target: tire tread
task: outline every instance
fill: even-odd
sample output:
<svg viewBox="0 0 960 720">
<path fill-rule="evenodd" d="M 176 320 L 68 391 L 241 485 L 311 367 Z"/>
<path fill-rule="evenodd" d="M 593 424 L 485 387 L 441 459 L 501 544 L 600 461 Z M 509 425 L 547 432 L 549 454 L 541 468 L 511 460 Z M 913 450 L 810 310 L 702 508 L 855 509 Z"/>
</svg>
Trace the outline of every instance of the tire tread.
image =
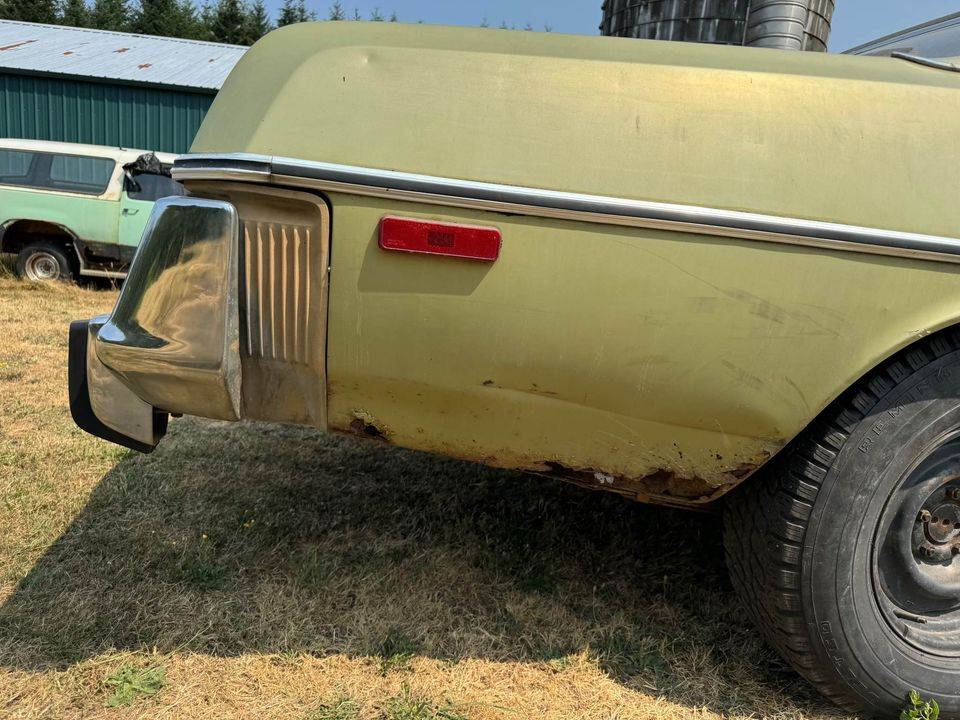
<svg viewBox="0 0 960 720">
<path fill-rule="evenodd" d="M 830 700 L 853 713 L 865 710 L 862 700 L 822 663 L 814 648 L 816 638 L 811 635 L 811 624 L 806 618 L 801 587 L 804 542 L 807 526 L 825 477 L 856 428 L 885 396 L 935 359 L 960 348 L 957 333 L 949 331 L 930 337 L 896 355 L 864 378 L 826 410 L 757 477 L 732 493 L 726 502 L 724 544 L 731 580 L 747 611 L 769 641 L 794 668 Z"/>
</svg>

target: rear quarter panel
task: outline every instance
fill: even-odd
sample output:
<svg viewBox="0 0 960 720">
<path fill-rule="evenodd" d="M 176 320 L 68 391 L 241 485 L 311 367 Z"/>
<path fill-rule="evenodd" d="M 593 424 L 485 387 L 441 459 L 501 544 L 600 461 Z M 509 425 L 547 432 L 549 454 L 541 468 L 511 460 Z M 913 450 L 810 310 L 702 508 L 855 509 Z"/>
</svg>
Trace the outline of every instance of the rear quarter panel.
<svg viewBox="0 0 960 720">
<path fill-rule="evenodd" d="M 399 444 L 500 465 L 563 473 L 630 493 L 702 498 L 728 487 L 799 433 L 827 404 L 885 357 L 958 318 L 957 266 L 668 232 L 535 219 L 333 194 L 329 353 L 329 422 L 335 429 L 368 428 Z M 956 199 L 960 76 L 897 60 L 634 40 L 367 23 L 303 23 L 271 33 L 247 53 L 226 81 L 198 135 L 191 152 L 247 153 L 627 199 L 665 202 L 956 238 L 960 215 Z M 495 225 L 504 232 L 502 257 L 493 266 L 385 253 L 376 247 L 376 224 L 385 213 Z"/>
<path fill-rule="evenodd" d="M 668 232 L 518 217 L 332 194 L 333 226 L 329 324 L 329 424 L 336 430 L 366 427 L 401 445 L 502 466 L 570 475 L 642 498 L 660 495 L 703 500 L 730 487 L 776 452 L 843 390 L 887 355 L 960 316 L 959 266 Z M 382 251 L 377 244 L 378 221 L 386 214 L 493 225 L 503 230 L 500 260 L 490 263 Z"/>
</svg>

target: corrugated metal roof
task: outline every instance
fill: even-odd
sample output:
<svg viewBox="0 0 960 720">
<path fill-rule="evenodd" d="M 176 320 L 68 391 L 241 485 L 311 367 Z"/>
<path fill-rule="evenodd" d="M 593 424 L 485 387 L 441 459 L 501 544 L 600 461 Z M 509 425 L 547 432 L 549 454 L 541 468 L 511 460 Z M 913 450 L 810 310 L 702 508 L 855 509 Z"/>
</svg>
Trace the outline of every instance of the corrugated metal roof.
<svg viewBox="0 0 960 720">
<path fill-rule="evenodd" d="M 243 46 L 24 22 L 0 20 L 0 68 L 163 85 L 217 90 L 247 49 Z"/>
</svg>

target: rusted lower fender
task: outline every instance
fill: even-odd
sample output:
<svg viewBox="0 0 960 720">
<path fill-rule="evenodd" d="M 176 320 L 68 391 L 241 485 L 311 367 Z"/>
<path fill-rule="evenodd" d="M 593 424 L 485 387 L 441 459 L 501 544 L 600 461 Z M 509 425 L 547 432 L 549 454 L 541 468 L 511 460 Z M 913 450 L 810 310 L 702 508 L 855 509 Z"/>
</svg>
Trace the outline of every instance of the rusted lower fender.
<svg viewBox="0 0 960 720">
<path fill-rule="evenodd" d="M 460 439 L 462 419 L 456 409 L 466 402 L 460 392 L 443 398 L 433 387 L 419 386 L 407 390 L 387 379 L 383 386 L 350 387 L 348 395 L 365 400 L 349 413 L 330 415 L 331 431 L 471 461 L 499 468 L 526 471 L 594 489 L 617 493 L 638 501 L 686 507 L 708 505 L 750 475 L 780 449 L 785 442 L 777 439 L 725 438 L 725 442 L 706 433 L 695 442 L 689 439 L 696 434 L 691 428 L 667 428 L 586 409 L 537 392 L 522 392 L 481 384 L 469 402 L 472 425 L 467 443 Z M 717 441 L 710 457 L 701 457 L 699 446 Z M 589 428 L 580 425 L 582 414 L 592 415 Z M 340 397 L 341 386 L 330 387 L 331 397 Z M 689 454 L 680 449 L 681 442 L 690 450 Z M 660 453 L 661 442 L 668 450 Z"/>
</svg>

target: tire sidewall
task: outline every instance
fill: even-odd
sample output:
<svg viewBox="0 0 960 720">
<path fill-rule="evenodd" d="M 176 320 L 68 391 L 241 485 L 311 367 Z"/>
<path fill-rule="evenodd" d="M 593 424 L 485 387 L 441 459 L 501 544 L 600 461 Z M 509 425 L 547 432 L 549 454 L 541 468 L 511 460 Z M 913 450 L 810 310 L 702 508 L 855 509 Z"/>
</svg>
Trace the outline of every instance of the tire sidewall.
<svg viewBox="0 0 960 720">
<path fill-rule="evenodd" d="M 941 437 L 960 427 L 960 352 L 951 352 L 937 359 L 909 377 L 873 407 L 853 431 L 826 475 L 812 513 L 803 545 L 803 599 L 811 637 L 820 660 L 872 710 L 894 718 L 901 709 L 911 688 L 938 700 L 945 717 L 960 717 L 960 658 L 930 657 L 899 638 L 881 613 L 874 594 L 873 559 L 875 534 L 888 498 L 900 482 Z"/>
<path fill-rule="evenodd" d="M 26 246 L 18 253 L 16 265 L 17 273 L 20 277 L 27 278 L 27 262 L 32 255 L 39 253 L 46 253 L 55 258 L 59 268 L 59 277 L 50 281 L 71 281 L 73 277 L 73 269 L 65 252 L 55 245 L 43 242 L 39 243 L 35 242 Z"/>
</svg>

